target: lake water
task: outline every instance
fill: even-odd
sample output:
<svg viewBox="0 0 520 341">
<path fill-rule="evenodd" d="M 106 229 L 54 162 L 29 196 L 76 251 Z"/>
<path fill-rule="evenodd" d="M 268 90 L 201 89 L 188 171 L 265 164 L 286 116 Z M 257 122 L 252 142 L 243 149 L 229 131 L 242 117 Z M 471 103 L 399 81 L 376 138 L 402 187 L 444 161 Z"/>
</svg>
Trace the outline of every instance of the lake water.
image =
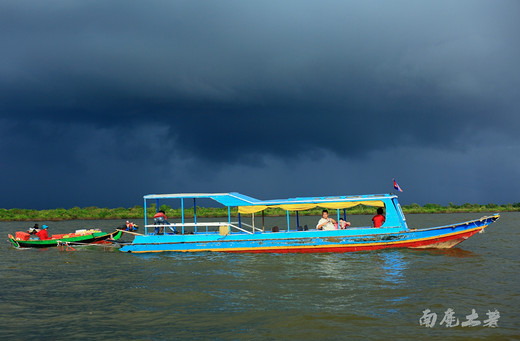
<svg viewBox="0 0 520 341">
<path fill-rule="evenodd" d="M 319 340 L 370 339 L 518 339 L 520 334 L 520 296 L 519 273 L 520 213 L 504 213 L 498 222 L 451 250 L 392 250 L 337 254 L 243 254 L 197 253 L 127 254 L 105 247 L 86 247 L 67 252 L 55 249 L 13 249 L 6 241 L 0 245 L 0 339 L 131 339 L 143 340 L 198 339 Z M 408 215 L 409 227 L 429 227 L 479 218 L 482 214 L 438 214 L 434 215 Z M 448 308 L 452 308 L 461 324 L 475 310 L 481 323 L 488 319 L 487 312 L 496 310 L 500 314 L 497 327 L 448 327 L 440 324 Z M 94 227 L 109 231 L 123 221 L 69 221 L 65 222 L 47 222 L 53 234 Z M 30 227 L 32 223 L 0 222 L 0 234 L 7 240 L 7 234 Z M 436 324 L 431 328 L 419 325 L 419 320 L 426 309 L 437 314 Z M 285 226 L 285 217 L 266 219 L 266 225 Z M 351 220 L 355 225 L 371 221 L 369 216 L 353 216 Z M 315 225 L 318 217 L 301 217 L 301 224 Z"/>
</svg>

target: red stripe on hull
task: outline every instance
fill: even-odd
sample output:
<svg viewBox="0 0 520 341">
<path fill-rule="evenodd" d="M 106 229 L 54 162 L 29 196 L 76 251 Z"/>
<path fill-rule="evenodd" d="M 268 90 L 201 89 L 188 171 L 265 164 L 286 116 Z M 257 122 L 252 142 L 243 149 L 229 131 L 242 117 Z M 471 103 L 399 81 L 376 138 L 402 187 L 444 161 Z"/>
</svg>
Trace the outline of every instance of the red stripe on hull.
<svg viewBox="0 0 520 341">
<path fill-rule="evenodd" d="M 413 246 L 407 246 L 410 248 L 443 248 L 441 249 L 451 248 L 456 245 L 460 243 L 482 230 L 478 230 L 476 231 L 472 231 L 456 235 L 443 238 L 435 238 L 426 242 L 428 243 L 417 243 Z"/>
<path fill-rule="evenodd" d="M 465 232 L 455 235 L 444 237 L 434 238 L 426 240 L 414 241 L 399 243 L 377 244 L 339 247 L 301 248 L 297 247 L 284 249 L 268 249 L 258 250 L 253 249 L 245 250 L 227 250 L 224 252 L 245 253 L 317 253 L 340 252 L 351 252 L 366 251 L 390 248 L 450 248 L 469 238 L 481 230 L 477 230 L 475 231 Z"/>
</svg>

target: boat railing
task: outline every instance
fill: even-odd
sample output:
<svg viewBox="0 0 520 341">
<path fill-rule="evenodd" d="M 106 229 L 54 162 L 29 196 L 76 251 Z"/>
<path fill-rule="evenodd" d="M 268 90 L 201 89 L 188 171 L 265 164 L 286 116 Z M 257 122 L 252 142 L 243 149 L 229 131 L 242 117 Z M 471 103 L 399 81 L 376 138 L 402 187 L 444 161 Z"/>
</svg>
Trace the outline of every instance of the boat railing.
<svg viewBox="0 0 520 341">
<path fill-rule="evenodd" d="M 263 230 L 252 225 L 248 224 L 244 222 L 241 222 L 241 224 L 246 226 L 249 227 L 255 231 L 263 232 Z M 253 232 L 245 231 L 246 232 L 252 233 Z"/>
<path fill-rule="evenodd" d="M 201 222 L 197 223 L 180 223 L 160 224 L 155 224 L 145 225 L 145 228 L 154 228 L 154 229 L 159 227 L 168 228 L 173 231 L 176 231 L 176 227 L 181 229 L 181 234 L 185 234 L 185 227 L 194 227 L 194 232 L 197 233 L 200 227 L 205 228 L 205 232 L 207 233 L 211 232 L 209 230 L 210 227 L 217 227 L 220 229 L 221 226 L 228 226 L 235 229 L 249 234 L 253 234 L 253 232 L 244 229 L 236 225 L 239 223 L 235 222 Z M 258 231 L 262 231 L 262 230 L 242 222 L 242 225 L 246 225 Z M 212 232 L 218 232 L 217 230 Z"/>
<path fill-rule="evenodd" d="M 248 234 L 253 234 L 253 232 L 249 231 L 246 230 L 238 226 L 231 224 L 226 224 L 229 225 L 229 226 L 234 228 L 238 230 L 239 230 Z M 243 223 L 242 223 L 243 225 L 245 224 Z"/>
</svg>

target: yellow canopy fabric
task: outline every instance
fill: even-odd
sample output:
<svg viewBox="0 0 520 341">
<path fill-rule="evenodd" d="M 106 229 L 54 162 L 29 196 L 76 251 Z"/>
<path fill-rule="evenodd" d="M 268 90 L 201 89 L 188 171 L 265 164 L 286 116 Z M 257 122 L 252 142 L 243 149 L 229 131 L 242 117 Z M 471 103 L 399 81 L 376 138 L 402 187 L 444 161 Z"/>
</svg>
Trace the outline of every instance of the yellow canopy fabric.
<svg viewBox="0 0 520 341">
<path fill-rule="evenodd" d="M 353 207 L 361 204 L 363 205 L 377 207 L 384 207 L 384 203 L 381 201 L 358 201 L 354 202 L 345 202 L 325 203 L 321 203 L 317 206 L 330 209 L 341 209 Z"/>
<path fill-rule="evenodd" d="M 361 204 L 363 205 L 377 207 L 384 207 L 383 201 L 353 201 L 349 202 L 337 202 L 314 204 L 296 204 L 276 205 L 266 206 L 268 205 L 248 206 L 238 206 L 238 212 L 245 214 L 250 214 L 262 211 L 268 208 L 281 208 L 285 210 L 292 211 L 297 211 L 308 210 L 316 207 L 320 207 L 330 209 L 344 209 L 356 206 Z"/>
<path fill-rule="evenodd" d="M 286 204 L 288 205 L 284 205 L 270 206 L 271 207 L 277 207 L 281 208 L 285 210 L 293 211 L 297 211 L 308 210 L 316 207 L 318 205 L 314 204 Z"/>
<path fill-rule="evenodd" d="M 250 214 L 265 210 L 265 209 L 269 207 L 265 205 L 260 205 L 256 206 L 239 206 L 238 208 L 238 212 L 244 214 Z"/>
</svg>

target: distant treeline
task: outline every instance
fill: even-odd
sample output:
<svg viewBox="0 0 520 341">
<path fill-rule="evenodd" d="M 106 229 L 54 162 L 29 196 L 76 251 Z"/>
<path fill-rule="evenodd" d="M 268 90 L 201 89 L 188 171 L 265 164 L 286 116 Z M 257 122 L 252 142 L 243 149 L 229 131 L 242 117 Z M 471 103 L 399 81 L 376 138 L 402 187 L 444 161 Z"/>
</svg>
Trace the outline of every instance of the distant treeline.
<svg viewBox="0 0 520 341">
<path fill-rule="evenodd" d="M 0 221 L 42 221 L 104 219 L 142 219 L 144 216 L 144 208 L 141 206 L 135 206 L 131 208 L 121 208 L 75 207 L 68 209 L 61 208 L 46 210 L 16 209 L 0 209 Z M 403 205 L 402 207 L 404 214 L 425 213 L 450 213 L 473 212 L 507 212 L 520 211 L 520 203 L 499 205 L 491 203 L 486 205 L 474 204 L 466 203 L 462 205 L 455 205 L 451 203 L 447 206 L 442 206 L 438 204 L 425 204 L 423 207 L 416 203 L 409 205 Z M 197 217 L 227 217 L 228 213 L 227 207 L 216 208 L 210 207 L 197 207 Z M 347 209 L 347 214 L 351 215 L 370 214 L 375 213 L 375 207 L 359 205 L 355 207 Z M 163 205 L 159 208 L 167 213 L 168 218 L 181 218 L 181 209 L 174 209 L 167 205 Z M 276 208 L 269 208 L 265 210 L 265 216 L 282 216 L 286 214 L 284 210 Z M 317 216 L 321 215 L 321 208 L 317 208 L 298 212 L 303 215 Z M 152 217 L 156 211 L 155 205 L 151 205 L 147 210 L 147 216 Z M 184 210 L 185 218 L 193 217 L 193 208 Z M 231 209 L 231 215 L 236 217 L 238 213 L 236 207 Z"/>
</svg>

